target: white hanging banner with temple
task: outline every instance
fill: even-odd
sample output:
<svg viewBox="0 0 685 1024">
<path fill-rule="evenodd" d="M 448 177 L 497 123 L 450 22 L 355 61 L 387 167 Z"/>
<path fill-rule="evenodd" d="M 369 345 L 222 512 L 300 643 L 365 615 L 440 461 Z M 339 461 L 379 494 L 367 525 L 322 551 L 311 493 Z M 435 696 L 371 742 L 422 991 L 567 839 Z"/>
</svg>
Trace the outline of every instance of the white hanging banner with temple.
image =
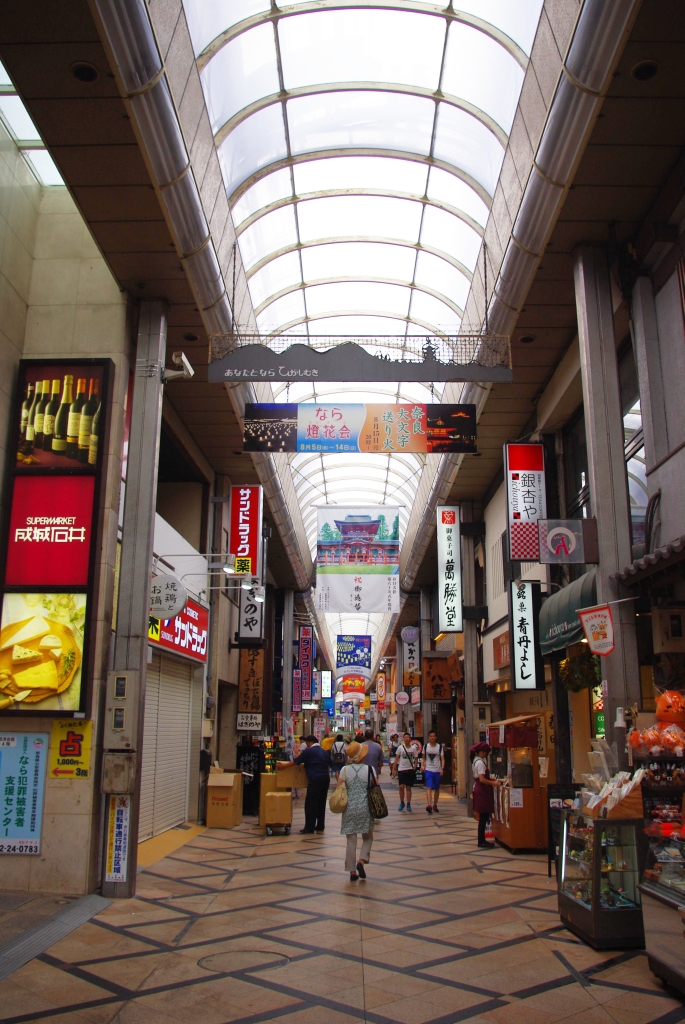
<svg viewBox="0 0 685 1024">
<path fill-rule="evenodd" d="M 439 614 L 439 632 L 463 632 L 463 612 L 460 531 L 460 506 L 438 506 L 437 511 L 438 592 Z"/>
<path fill-rule="evenodd" d="M 544 446 L 540 444 L 504 444 L 505 479 L 507 490 L 507 531 L 509 547 L 509 560 L 514 561 L 538 561 L 540 556 L 538 522 L 547 518 L 544 461 Z"/>
</svg>

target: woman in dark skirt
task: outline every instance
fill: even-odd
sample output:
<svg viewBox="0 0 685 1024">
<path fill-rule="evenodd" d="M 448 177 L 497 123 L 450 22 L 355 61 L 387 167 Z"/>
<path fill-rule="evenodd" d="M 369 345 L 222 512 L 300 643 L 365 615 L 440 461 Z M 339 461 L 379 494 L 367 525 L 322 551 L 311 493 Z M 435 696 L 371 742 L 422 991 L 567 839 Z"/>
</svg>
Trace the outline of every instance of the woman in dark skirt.
<svg viewBox="0 0 685 1024">
<path fill-rule="evenodd" d="M 473 800 L 473 810 L 479 814 L 478 827 L 478 848 L 494 848 L 494 844 L 486 841 L 485 836 L 487 825 L 494 810 L 494 787 L 501 786 L 501 782 L 495 779 L 491 779 L 486 759 L 490 752 L 490 746 L 485 742 L 479 742 L 469 749 L 474 777 Z"/>
</svg>

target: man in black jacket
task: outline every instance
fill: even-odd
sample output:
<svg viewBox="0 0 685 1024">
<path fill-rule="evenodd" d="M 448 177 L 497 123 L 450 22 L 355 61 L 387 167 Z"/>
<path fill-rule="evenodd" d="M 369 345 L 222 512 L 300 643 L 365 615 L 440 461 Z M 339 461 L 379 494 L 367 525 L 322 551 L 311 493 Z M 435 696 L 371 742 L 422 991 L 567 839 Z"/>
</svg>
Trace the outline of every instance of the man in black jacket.
<svg viewBox="0 0 685 1024">
<path fill-rule="evenodd" d="M 325 828 L 325 814 L 330 778 L 331 761 L 329 752 L 322 748 L 314 735 L 305 737 L 306 748 L 292 761 L 276 763 L 278 770 L 294 765 L 304 764 L 308 781 L 305 803 L 305 827 L 301 830 L 301 834 L 323 833 Z"/>
</svg>

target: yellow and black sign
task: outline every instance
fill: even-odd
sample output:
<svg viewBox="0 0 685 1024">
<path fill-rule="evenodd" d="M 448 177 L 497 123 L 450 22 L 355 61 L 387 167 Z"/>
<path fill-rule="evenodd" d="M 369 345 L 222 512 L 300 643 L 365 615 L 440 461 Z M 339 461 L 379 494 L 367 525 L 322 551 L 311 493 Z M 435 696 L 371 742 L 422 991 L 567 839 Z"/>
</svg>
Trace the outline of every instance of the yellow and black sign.
<svg viewBox="0 0 685 1024">
<path fill-rule="evenodd" d="M 53 721 L 50 750 L 49 779 L 86 779 L 90 778 L 91 762 L 92 720 L 84 720 L 71 719 Z"/>
</svg>

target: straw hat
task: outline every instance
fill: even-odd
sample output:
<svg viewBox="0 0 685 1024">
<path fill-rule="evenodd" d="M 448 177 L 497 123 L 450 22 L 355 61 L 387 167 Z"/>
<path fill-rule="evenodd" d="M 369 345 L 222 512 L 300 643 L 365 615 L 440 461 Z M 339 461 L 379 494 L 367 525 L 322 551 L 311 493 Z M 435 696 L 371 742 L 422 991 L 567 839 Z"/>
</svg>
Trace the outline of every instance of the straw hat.
<svg viewBox="0 0 685 1024">
<path fill-rule="evenodd" d="M 346 752 L 347 758 L 349 762 L 358 763 L 364 759 L 368 751 L 368 747 L 367 744 L 360 744 L 354 740 L 348 746 Z"/>
</svg>

